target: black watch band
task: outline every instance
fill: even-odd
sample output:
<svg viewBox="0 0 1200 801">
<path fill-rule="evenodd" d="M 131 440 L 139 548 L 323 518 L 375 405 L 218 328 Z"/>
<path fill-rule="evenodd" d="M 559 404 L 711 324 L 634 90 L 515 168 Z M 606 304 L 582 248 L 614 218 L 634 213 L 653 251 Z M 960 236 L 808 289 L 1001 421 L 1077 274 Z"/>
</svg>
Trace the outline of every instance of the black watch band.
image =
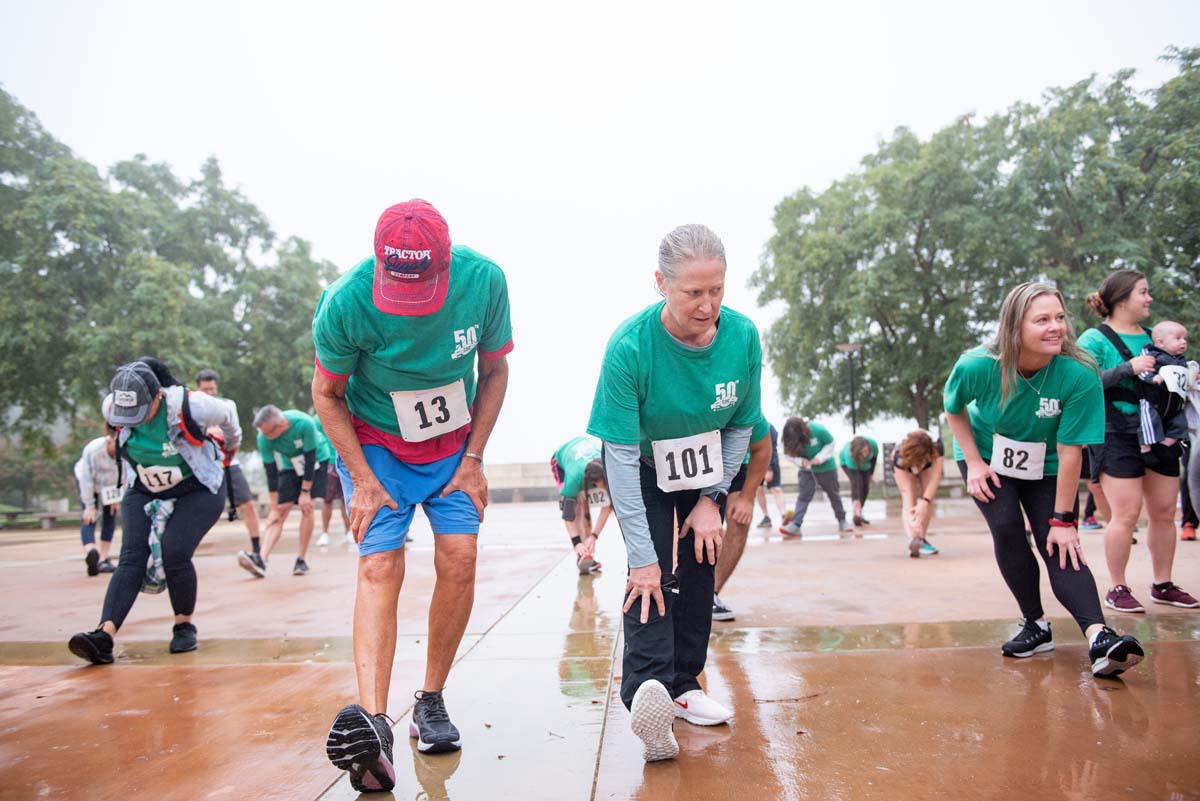
<svg viewBox="0 0 1200 801">
<path fill-rule="evenodd" d="M 1061 522 L 1070 524 L 1076 522 L 1076 515 L 1074 511 L 1069 511 L 1067 512 L 1054 512 L 1052 515 L 1052 519 Z"/>
<path fill-rule="evenodd" d="M 719 506 L 724 503 L 727 497 L 727 493 L 719 490 L 713 490 L 703 494 Z"/>
</svg>

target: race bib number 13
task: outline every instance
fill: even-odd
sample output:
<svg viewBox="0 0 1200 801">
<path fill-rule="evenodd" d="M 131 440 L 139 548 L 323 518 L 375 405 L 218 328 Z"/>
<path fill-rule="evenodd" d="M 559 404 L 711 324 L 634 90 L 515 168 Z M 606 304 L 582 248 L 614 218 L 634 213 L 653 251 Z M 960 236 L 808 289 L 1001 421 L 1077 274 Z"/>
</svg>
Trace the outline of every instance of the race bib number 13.
<svg viewBox="0 0 1200 801">
<path fill-rule="evenodd" d="M 673 492 L 683 490 L 701 489 L 717 483 L 723 474 L 723 466 L 720 431 L 712 431 L 693 436 L 652 442 L 658 487 L 665 492 Z"/>
<path fill-rule="evenodd" d="M 1040 480 L 1044 475 L 1044 469 L 1046 446 L 1044 442 L 1032 443 L 1013 440 L 996 434 L 993 438 L 991 464 L 992 470 L 1000 475 L 1023 479 Z"/>
<path fill-rule="evenodd" d="M 422 442 L 452 432 L 471 422 L 471 417 L 466 398 L 464 381 L 460 380 L 441 387 L 423 390 L 390 392 L 402 438 L 407 442 Z"/>
</svg>

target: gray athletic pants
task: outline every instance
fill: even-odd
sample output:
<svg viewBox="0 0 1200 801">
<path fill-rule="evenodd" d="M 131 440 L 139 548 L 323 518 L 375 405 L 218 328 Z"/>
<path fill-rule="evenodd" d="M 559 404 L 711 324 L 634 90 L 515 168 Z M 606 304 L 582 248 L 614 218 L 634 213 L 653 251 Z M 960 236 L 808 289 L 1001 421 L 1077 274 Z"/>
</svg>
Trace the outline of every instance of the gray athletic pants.
<svg viewBox="0 0 1200 801">
<path fill-rule="evenodd" d="M 837 472 L 833 470 L 817 472 L 806 470 L 799 471 L 798 494 L 791 523 L 799 527 L 803 522 L 809 505 L 814 495 L 818 484 L 828 497 L 836 518 L 840 522 L 845 521 L 845 511 L 839 494 Z"/>
</svg>

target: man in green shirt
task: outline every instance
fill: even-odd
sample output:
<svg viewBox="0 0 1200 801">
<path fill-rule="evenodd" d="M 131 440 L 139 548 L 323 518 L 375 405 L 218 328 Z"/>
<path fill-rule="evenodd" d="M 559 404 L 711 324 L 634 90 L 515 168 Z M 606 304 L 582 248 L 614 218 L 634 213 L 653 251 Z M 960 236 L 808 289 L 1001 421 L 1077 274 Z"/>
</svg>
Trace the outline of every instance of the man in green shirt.
<svg viewBox="0 0 1200 801">
<path fill-rule="evenodd" d="M 306 561 L 307 549 L 312 536 L 315 521 L 313 495 L 324 496 L 327 473 L 324 466 L 333 458 L 333 451 L 326 437 L 316 426 L 313 417 L 297 409 L 282 411 L 272 404 L 259 409 L 253 422 L 258 432 L 258 448 L 266 475 L 270 500 L 270 507 L 261 554 L 239 552 L 238 563 L 249 572 L 259 577 L 265 576 L 267 562 L 281 536 L 283 527 L 293 506 L 298 503 L 301 511 L 298 555 L 293 568 L 293 575 L 306 575 L 309 571 Z"/>
</svg>

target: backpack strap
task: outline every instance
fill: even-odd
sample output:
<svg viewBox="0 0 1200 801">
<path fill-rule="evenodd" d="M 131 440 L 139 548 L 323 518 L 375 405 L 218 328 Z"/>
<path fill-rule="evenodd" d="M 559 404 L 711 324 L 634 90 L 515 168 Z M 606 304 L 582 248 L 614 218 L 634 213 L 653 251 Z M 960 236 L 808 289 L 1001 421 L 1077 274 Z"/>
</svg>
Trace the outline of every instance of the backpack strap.
<svg viewBox="0 0 1200 801">
<path fill-rule="evenodd" d="M 180 417 L 181 429 L 190 444 L 199 447 L 208 439 L 207 432 L 193 419 L 190 409 L 190 390 L 184 385 Z"/>
</svg>

